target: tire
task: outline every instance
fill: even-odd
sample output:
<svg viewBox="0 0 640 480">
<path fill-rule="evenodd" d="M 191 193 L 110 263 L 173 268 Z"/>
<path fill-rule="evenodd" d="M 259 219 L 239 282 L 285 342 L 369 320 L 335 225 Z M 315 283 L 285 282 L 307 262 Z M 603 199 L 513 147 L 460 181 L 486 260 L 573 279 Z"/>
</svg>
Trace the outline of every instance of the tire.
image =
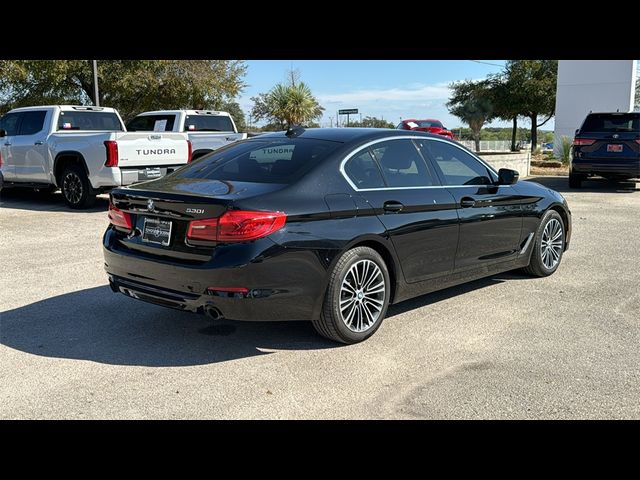
<svg viewBox="0 0 640 480">
<path fill-rule="evenodd" d="M 559 213 L 554 210 L 548 210 L 544 215 L 537 230 L 529 265 L 523 269 L 527 274 L 538 277 L 545 277 L 554 273 L 557 269 L 561 262 L 565 245 L 565 226 Z M 548 247 L 542 245 L 549 245 L 547 238 L 551 238 L 552 242 Z M 558 236 L 558 226 L 560 234 Z M 547 252 L 545 256 L 545 249 Z"/>
<path fill-rule="evenodd" d="M 75 209 L 81 209 L 91 207 L 95 202 L 96 196 L 86 175 L 81 166 L 75 165 L 69 165 L 63 171 L 60 184 L 62 193 L 65 201 L 70 208 Z"/>
<path fill-rule="evenodd" d="M 570 173 L 569 176 L 569 187 L 572 188 L 577 188 L 575 189 L 581 188 L 582 184 L 583 179 L 584 181 L 584 176 L 576 174 Z"/>
<path fill-rule="evenodd" d="M 346 344 L 354 344 L 365 340 L 375 333 L 385 317 L 389 303 L 391 288 L 390 278 L 387 266 L 381 256 L 374 250 L 368 247 L 356 247 L 344 253 L 337 262 L 331 274 L 320 318 L 312 323 L 319 334 L 329 339 Z"/>
</svg>

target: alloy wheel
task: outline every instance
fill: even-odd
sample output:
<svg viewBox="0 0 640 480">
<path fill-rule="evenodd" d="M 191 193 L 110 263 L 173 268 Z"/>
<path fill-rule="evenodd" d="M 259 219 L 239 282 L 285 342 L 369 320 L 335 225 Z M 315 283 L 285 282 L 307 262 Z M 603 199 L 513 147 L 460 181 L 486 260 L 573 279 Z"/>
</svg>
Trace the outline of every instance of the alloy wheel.
<svg viewBox="0 0 640 480">
<path fill-rule="evenodd" d="M 82 196 L 83 190 L 82 182 L 78 175 L 74 172 L 70 172 L 65 175 L 63 183 L 63 189 L 65 196 L 70 203 L 75 204 L 79 203 Z"/>
<path fill-rule="evenodd" d="M 386 283 L 382 271 L 376 263 L 367 259 L 355 262 L 348 271 L 343 280 L 340 293 L 340 313 L 342 321 L 351 331 L 360 333 L 366 331 L 374 325 L 379 318 L 384 304 L 386 292 Z"/>
<path fill-rule="evenodd" d="M 560 260 L 563 246 L 563 229 L 561 223 L 557 219 L 553 218 L 546 224 L 544 228 L 540 245 L 542 263 L 549 271 L 556 267 Z"/>
</svg>

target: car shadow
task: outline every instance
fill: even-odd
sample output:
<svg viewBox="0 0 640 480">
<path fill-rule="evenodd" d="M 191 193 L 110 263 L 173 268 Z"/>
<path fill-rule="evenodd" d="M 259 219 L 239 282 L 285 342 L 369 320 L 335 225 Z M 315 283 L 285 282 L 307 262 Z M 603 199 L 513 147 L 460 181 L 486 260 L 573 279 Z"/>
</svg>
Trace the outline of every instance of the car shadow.
<svg viewBox="0 0 640 480">
<path fill-rule="evenodd" d="M 107 194 L 98 195 L 95 203 L 91 208 L 78 210 L 71 209 L 66 204 L 60 191 L 53 193 L 41 192 L 25 188 L 10 188 L 4 189 L 0 192 L 0 207 L 3 208 L 50 212 L 64 211 L 78 213 L 88 213 L 104 211 L 108 210 L 109 199 Z"/>
<path fill-rule="evenodd" d="M 11 310 L 0 313 L 0 344 L 14 349 L 42 356 L 86 360 L 109 364 L 159 367 L 209 364 L 271 353 L 269 349 L 286 349 L 307 350 L 337 347 L 337 345 L 318 336 L 309 322 L 235 322 L 223 320 L 213 322 L 205 316 L 159 307 L 113 293 L 108 286 L 101 286 L 52 297 Z"/>
<path fill-rule="evenodd" d="M 100 286 L 44 299 L 22 307 L 0 313 L 0 344 L 21 351 L 40 356 L 94 361 L 107 364 L 157 367 L 211 364 L 272 353 L 278 350 L 318 350 L 342 346 L 320 337 L 308 321 L 290 322 L 237 322 L 225 320 L 211 321 L 206 316 L 172 310 L 138 301 L 112 292 L 108 286 Z M 412 309 L 422 307 L 509 279 L 525 278 L 509 272 L 412 299 L 391 307 L 387 317 L 394 317 Z"/>
<path fill-rule="evenodd" d="M 408 311 L 430 305 L 480 289 L 506 281 L 523 280 L 530 279 L 531 277 L 516 270 L 497 274 L 470 282 L 447 288 L 407 300 L 391 306 L 388 311 L 387 318 L 402 314 Z"/>
<path fill-rule="evenodd" d="M 598 177 L 589 179 L 582 182 L 581 188 L 570 188 L 568 184 L 568 176 L 540 176 L 538 177 L 529 177 L 523 180 L 536 182 L 561 193 L 570 192 L 593 192 L 616 193 L 632 193 L 640 190 L 637 183 L 633 181 L 613 181 L 603 178 Z"/>
</svg>

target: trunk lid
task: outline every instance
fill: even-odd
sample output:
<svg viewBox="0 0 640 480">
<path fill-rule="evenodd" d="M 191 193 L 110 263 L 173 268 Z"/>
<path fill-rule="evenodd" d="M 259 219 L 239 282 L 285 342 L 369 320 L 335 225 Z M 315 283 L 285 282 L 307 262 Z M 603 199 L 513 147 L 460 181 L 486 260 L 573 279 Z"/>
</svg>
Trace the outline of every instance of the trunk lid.
<svg viewBox="0 0 640 480">
<path fill-rule="evenodd" d="M 118 231 L 118 240 L 121 247 L 152 258 L 164 257 L 185 262 L 202 262 L 210 260 L 217 245 L 207 242 L 188 241 L 187 234 L 191 220 L 218 218 L 237 201 L 278 190 L 286 185 L 198 179 L 179 179 L 169 176 L 160 179 L 138 184 L 133 187 L 119 188 L 111 192 L 112 203 L 117 208 L 131 215 L 133 234 Z"/>
</svg>

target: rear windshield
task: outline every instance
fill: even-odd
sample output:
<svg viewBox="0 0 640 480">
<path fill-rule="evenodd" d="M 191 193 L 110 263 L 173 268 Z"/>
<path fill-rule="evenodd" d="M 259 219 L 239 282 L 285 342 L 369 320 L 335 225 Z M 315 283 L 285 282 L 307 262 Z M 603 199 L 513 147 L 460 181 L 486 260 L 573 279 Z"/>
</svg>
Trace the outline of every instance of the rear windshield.
<svg viewBox="0 0 640 480">
<path fill-rule="evenodd" d="M 62 111 L 59 116 L 57 130 L 85 130 L 102 131 L 106 130 L 113 131 L 122 131 L 123 127 L 117 115 L 113 112 L 79 111 Z"/>
<path fill-rule="evenodd" d="M 634 132 L 640 132 L 640 114 L 634 113 L 624 113 L 622 114 L 592 114 L 588 115 L 581 129 L 581 132 L 589 131 L 590 132 L 622 132 L 627 131 Z"/>
<path fill-rule="evenodd" d="M 321 162 L 342 143 L 320 140 L 296 138 L 298 139 L 281 139 L 269 141 L 254 141 L 234 143 L 199 159 L 172 174 L 179 178 L 183 178 L 239 181 L 245 182 L 290 184 L 298 179 L 316 165 Z"/>
<path fill-rule="evenodd" d="M 169 132 L 173 130 L 175 119 L 175 114 L 165 115 L 145 115 L 136 117 L 127 124 L 127 131 L 161 131 Z"/>
<path fill-rule="evenodd" d="M 208 115 L 188 115 L 185 120 L 184 129 L 186 131 L 216 131 L 233 132 L 234 130 L 230 117 L 226 116 Z"/>
</svg>

